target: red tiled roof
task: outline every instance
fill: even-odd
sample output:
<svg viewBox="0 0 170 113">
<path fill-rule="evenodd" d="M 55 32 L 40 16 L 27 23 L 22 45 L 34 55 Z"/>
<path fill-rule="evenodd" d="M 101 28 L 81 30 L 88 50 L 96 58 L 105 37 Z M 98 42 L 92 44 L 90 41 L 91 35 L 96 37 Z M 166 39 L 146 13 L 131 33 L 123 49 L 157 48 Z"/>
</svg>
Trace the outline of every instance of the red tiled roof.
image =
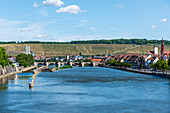
<svg viewBox="0 0 170 113">
<path fill-rule="evenodd" d="M 150 55 L 154 55 L 154 51 L 148 51 L 149 56 Z"/>
<path fill-rule="evenodd" d="M 150 58 L 147 60 L 154 60 L 154 58 Z"/>
<path fill-rule="evenodd" d="M 101 59 L 93 59 L 90 61 L 95 62 L 99 62 L 103 60 Z"/>
</svg>

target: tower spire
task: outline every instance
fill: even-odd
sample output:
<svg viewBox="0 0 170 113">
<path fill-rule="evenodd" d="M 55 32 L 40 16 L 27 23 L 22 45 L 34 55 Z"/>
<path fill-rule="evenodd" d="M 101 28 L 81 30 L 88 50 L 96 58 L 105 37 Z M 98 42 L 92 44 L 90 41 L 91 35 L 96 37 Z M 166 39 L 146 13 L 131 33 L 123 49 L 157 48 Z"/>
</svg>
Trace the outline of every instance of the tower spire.
<svg viewBox="0 0 170 113">
<path fill-rule="evenodd" d="M 161 49 L 161 56 L 163 59 L 164 51 L 164 45 L 163 38 L 162 36 L 162 40 Z"/>
</svg>

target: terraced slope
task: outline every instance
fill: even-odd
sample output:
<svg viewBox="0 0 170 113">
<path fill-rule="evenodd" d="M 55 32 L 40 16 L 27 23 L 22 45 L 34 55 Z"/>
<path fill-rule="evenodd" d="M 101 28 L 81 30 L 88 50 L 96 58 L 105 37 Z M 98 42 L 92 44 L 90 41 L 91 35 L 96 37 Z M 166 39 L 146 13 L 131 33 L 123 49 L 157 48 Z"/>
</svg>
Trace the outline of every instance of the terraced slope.
<svg viewBox="0 0 170 113">
<path fill-rule="evenodd" d="M 147 51 L 149 51 L 153 50 L 153 45 L 146 45 L 140 46 L 142 45 L 124 44 L 3 44 L 5 45 L 0 45 L 2 47 L 6 48 L 6 49 L 8 52 L 7 53 L 15 56 L 20 53 L 25 51 L 25 46 L 30 46 L 32 52 L 34 52 L 36 56 L 44 56 L 48 57 L 57 56 L 64 56 L 67 54 L 74 55 L 78 55 L 80 52 L 84 55 L 89 55 L 106 54 L 104 53 L 108 50 L 109 53 L 114 54 L 124 54 L 131 53 L 142 54 L 142 47 L 143 49 L 144 54 L 147 54 Z M 165 45 L 165 49 L 166 51 L 170 51 L 170 45 Z M 160 48 L 160 45 L 159 46 Z"/>
</svg>

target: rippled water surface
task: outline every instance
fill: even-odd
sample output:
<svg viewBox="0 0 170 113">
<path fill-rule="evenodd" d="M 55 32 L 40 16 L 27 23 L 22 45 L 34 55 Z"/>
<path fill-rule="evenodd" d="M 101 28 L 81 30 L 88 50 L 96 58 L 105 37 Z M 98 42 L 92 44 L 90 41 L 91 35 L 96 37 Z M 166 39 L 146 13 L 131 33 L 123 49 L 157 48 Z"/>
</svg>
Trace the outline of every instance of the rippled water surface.
<svg viewBox="0 0 170 113">
<path fill-rule="evenodd" d="M 34 89 L 29 90 L 28 86 L 29 78 L 33 73 L 23 73 L 18 75 L 11 78 L 6 82 L 1 83 L 0 88 L 0 113 L 6 113 L 10 112 L 12 113 L 16 112 L 33 113 L 46 113 L 50 112 L 63 113 L 111 113 L 148 113 L 152 112 L 155 113 L 170 113 L 170 82 L 168 79 L 164 79 L 148 75 L 145 75 L 127 72 L 112 69 L 104 68 L 98 68 L 88 67 L 82 68 L 78 67 L 76 68 L 57 71 L 53 73 L 40 73 L 36 80 Z"/>
</svg>

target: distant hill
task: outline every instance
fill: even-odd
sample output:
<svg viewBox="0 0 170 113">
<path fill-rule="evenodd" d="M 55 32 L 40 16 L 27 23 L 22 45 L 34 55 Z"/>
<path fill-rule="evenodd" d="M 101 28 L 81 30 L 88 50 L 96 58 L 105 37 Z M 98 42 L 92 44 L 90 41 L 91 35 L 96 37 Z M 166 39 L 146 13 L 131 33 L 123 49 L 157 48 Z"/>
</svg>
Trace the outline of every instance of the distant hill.
<svg viewBox="0 0 170 113">
<path fill-rule="evenodd" d="M 108 51 L 108 53 L 115 54 L 126 54 L 130 53 L 141 54 L 147 54 L 147 51 L 152 51 L 153 49 L 154 44 L 139 45 L 131 44 L 0 44 L 0 46 L 5 48 L 7 50 L 7 54 L 10 55 L 16 56 L 18 54 L 25 51 L 25 46 L 30 45 L 30 47 L 31 51 L 35 53 L 36 56 L 44 56 L 49 57 L 60 56 L 64 56 L 67 54 L 74 55 L 78 55 L 81 51 L 82 55 L 101 55 L 105 54 L 106 51 Z M 165 47 L 165 51 L 170 51 L 170 45 L 166 43 Z M 160 44 L 158 44 L 159 48 L 159 52 L 160 50 Z"/>
</svg>

